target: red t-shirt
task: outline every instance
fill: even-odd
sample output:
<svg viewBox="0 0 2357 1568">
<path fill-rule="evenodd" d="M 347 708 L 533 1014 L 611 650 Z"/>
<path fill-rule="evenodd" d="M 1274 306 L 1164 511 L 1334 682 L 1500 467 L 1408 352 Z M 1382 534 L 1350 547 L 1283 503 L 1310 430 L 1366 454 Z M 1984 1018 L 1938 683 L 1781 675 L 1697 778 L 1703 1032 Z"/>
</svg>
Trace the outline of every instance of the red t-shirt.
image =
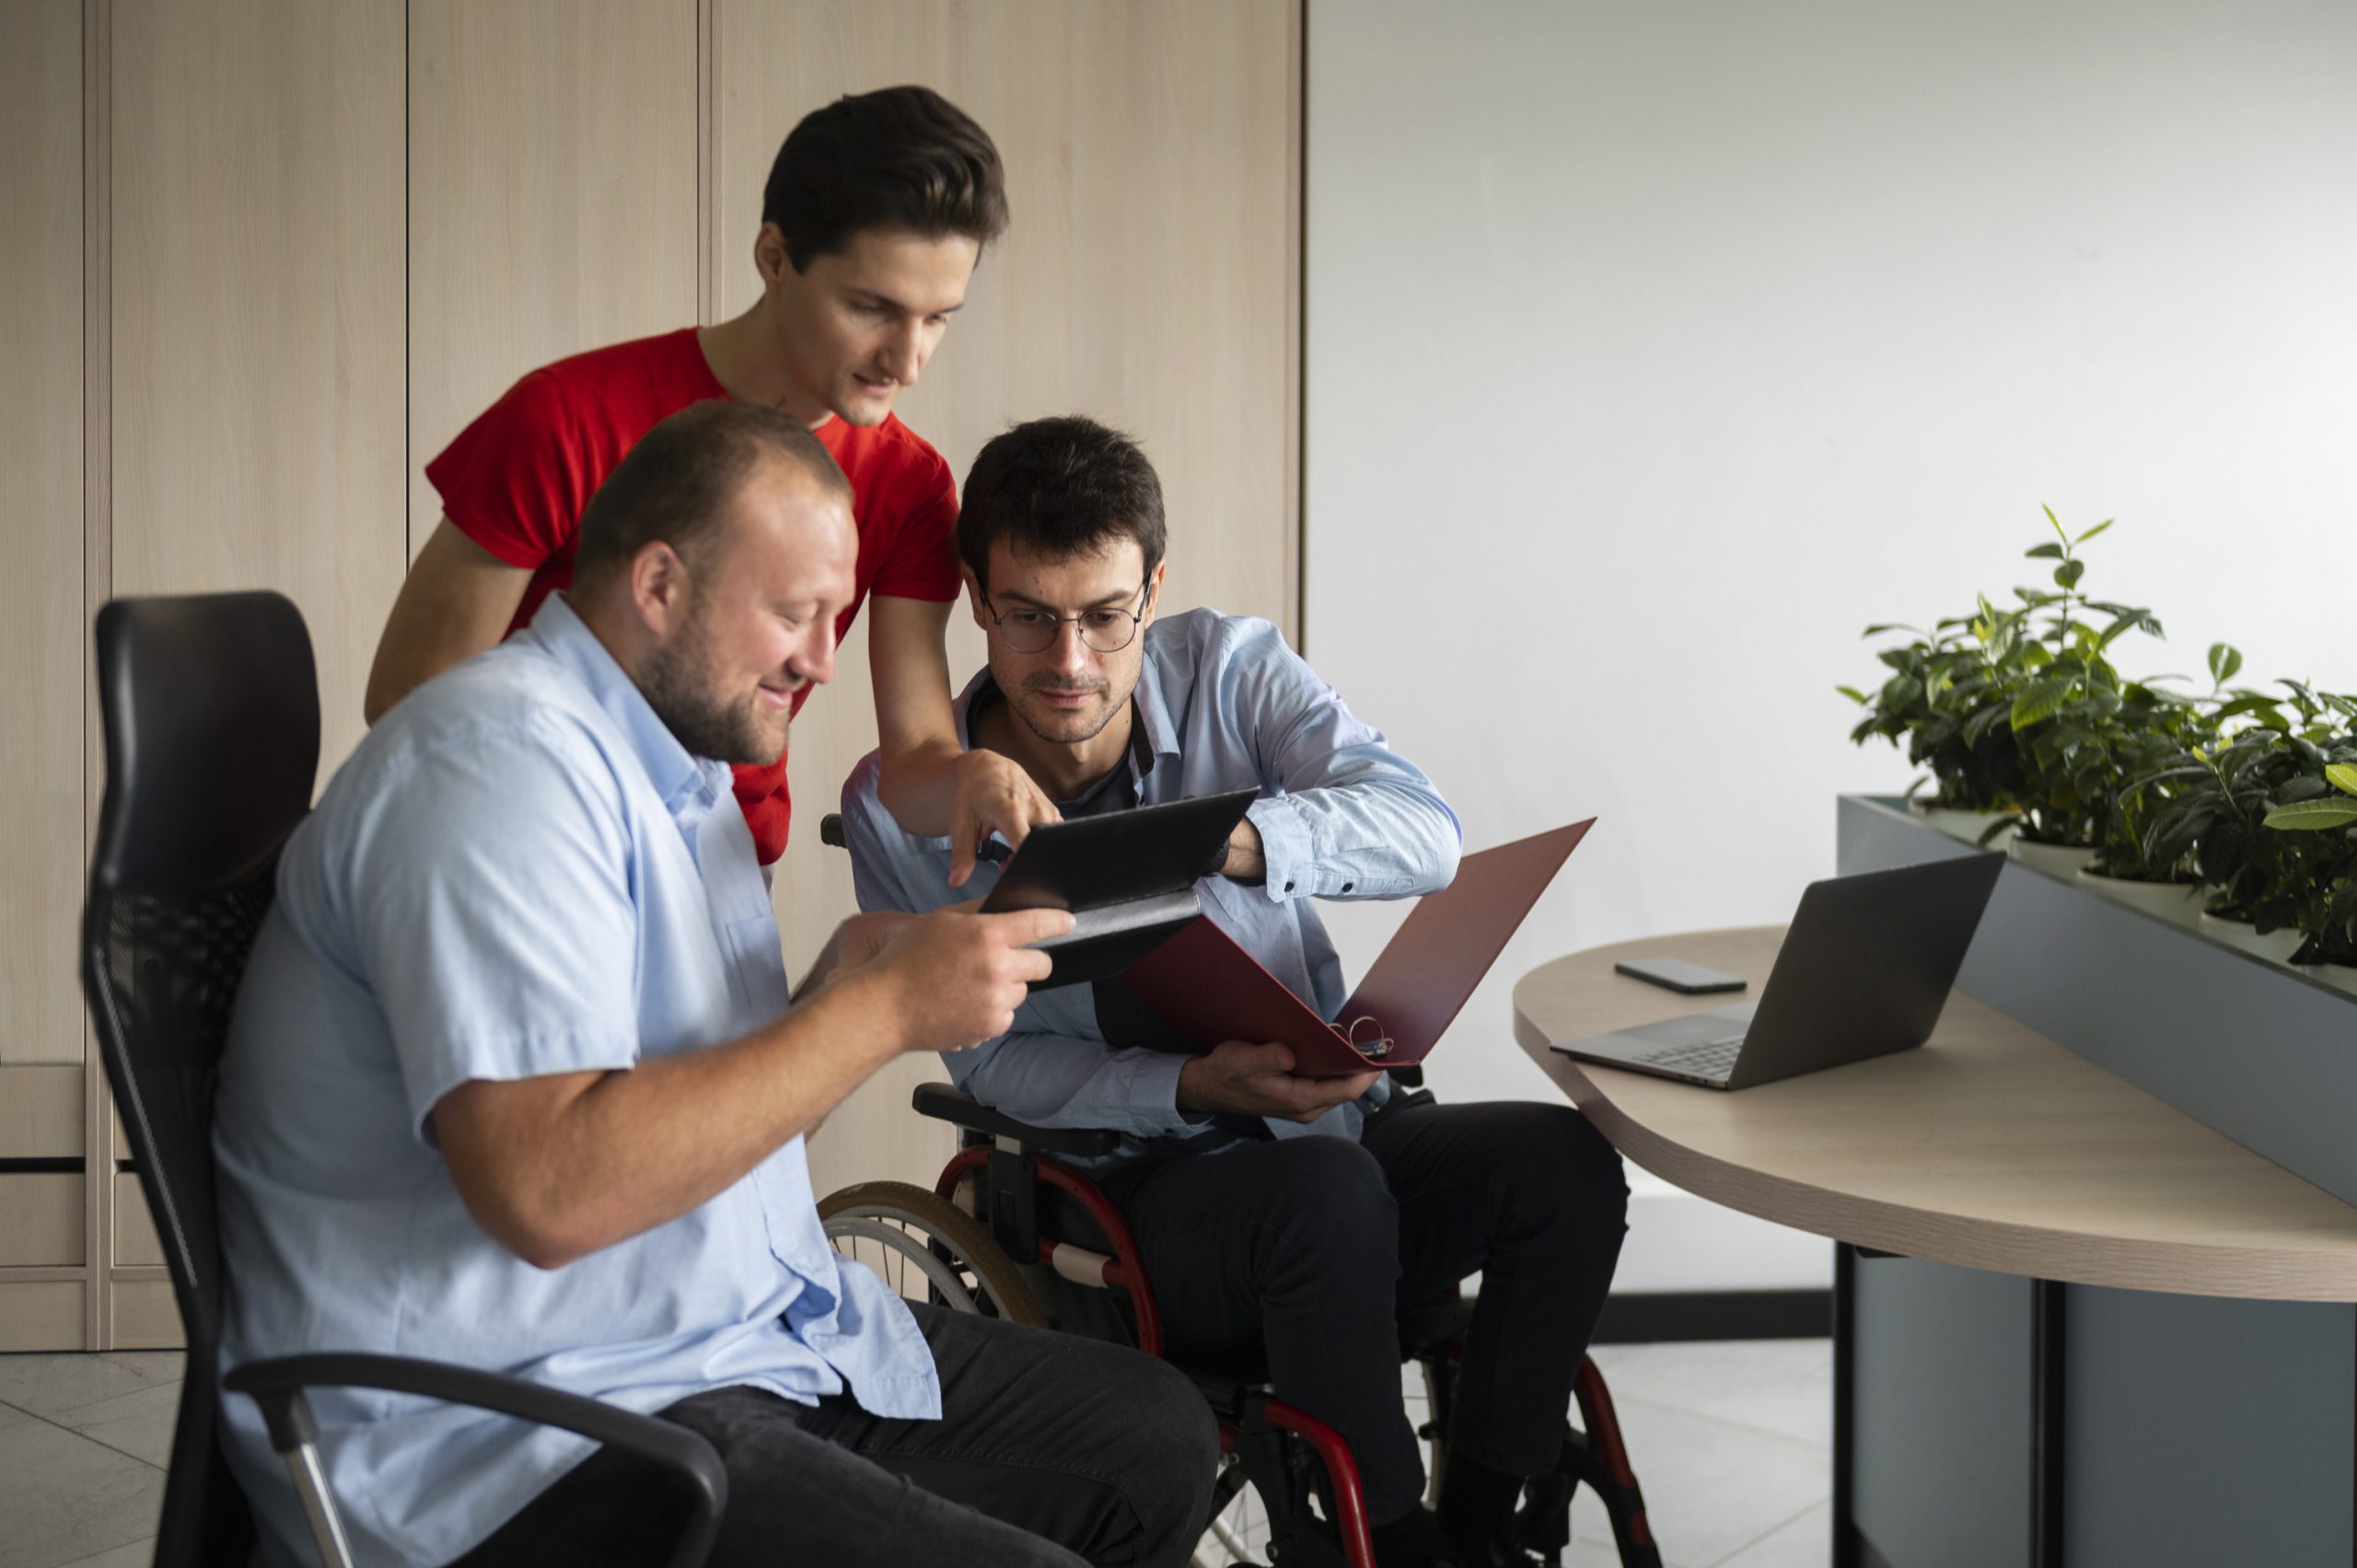
<svg viewBox="0 0 2357 1568">
<path fill-rule="evenodd" d="M 582 354 L 530 372 L 457 436 L 424 470 L 453 525 L 504 563 L 533 571 L 509 633 L 528 623 L 548 594 L 571 583 L 579 521 L 593 493 L 641 436 L 660 420 L 698 401 L 728 397 L 704 359 L 694 327 Z M 953 477 L 941 455 L 893 416 L 870 428 L 832 418 L 815 433 L 850 479 L 858 536 L 854 596 L 838 621 L 838 637 L 846 633 L 867 593 L 941 602 L 957 598 L 961 582 L 954 538 L 957 506 Z M 771 766 L 737 768 L 736 788 L 763 864 L 777 860 L 787 842 L 791 810 L 784 756 Z M 807 686 L 795 699 L 795 713 L 809 693 Z"/>
</svg>

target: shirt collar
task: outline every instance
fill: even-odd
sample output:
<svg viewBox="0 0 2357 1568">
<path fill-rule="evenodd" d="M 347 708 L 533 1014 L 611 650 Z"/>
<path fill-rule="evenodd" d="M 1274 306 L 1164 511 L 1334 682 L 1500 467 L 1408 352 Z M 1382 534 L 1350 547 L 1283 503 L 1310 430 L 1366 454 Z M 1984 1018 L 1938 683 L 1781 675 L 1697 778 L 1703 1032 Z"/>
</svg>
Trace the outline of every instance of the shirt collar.
<svg viewBox="0 0 2357 1568">
<path fill-rule="evenodd" d="M 549 594 L 520 640 L 528 640 L 581 680 L 601 710 L 613 720 L 669 813 L 683 824 L 708 812 L 729 794 L 731 774 L 727 764 L 691 754 L 650 705 L 641 690 L 559 592 Z"/>
</svg>

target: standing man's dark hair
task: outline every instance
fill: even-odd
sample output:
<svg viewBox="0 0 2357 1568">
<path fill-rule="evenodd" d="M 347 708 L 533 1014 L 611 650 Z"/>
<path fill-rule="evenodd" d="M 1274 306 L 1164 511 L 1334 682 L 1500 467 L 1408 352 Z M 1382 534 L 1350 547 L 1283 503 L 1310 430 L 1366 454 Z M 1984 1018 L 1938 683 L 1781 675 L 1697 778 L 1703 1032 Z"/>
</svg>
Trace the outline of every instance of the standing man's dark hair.
<svg viewBox="0 0 2357 1568">
<path fill-rule="evenodd" d="M 868 229 L 897 229 L 932 240 L 959 235 L 984 248 L 1004 231 L 1008 217 L 1003 169 L 995 145 L 977 122 L 936 92 L 921 86 L 901 86 L 843 98 L 803 119 L 784 141 L 764 187 L 762 222 L 779 226 L 795 270 L 804 272 L 816 258 L 842 250 L 853 234 Z"/>
<path fill-rule="evenodd" d="M 958 531 L 959 554 L 984 591 L 988 591 L 991 546 L 1003 540 L 1014 552 L 1051 561 L 1094 552 L 1115 540 L 1135 540 L 1149 575 L 1163 560 L 1166 549 L 1165 505 L 1158 476 L 1141 447 L 1126 435 L 1084 416 L 1062 416 L 1031 421 L 1010 428 L 985 445 L 969 471 Z"/>
<path fill-rule="evenodd" d="M 729 503 L 758 463 L 771 457 L 793 461 L 826 488 L 852 502 L 851 484 L 812 432 L 775 409 L 716 400 L 693 405 L 657 423 L 632 449 L 595 494 L 582 517 L 574 570 L 574 584 L 585 587 L 600 585 L 609 574 L 623 570 L 650 543 L 660 540 L 691 567 L 698 565 L 727 514 Z"/>
</svg>

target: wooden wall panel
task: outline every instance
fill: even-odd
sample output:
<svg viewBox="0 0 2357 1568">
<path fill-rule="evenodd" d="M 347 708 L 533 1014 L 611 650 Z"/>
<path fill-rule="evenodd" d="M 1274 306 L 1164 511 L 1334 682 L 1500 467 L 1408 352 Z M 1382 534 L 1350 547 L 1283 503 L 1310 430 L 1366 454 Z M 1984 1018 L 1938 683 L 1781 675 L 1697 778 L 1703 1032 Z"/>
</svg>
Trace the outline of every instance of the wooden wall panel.
<svg viewBox="0 0 2357 1568">
<path fill-rule="evenodd" d="M 33 1266 L 79 1267 L 86 1260 L 84 1175 L 79 1172 L 50 1173 L 0 1173 L 0 1268 Z"/>
<path fill-rule="evenodd" d="M 0 1281 L 0 1353 L 75 1351 L 99 1346 L 87 1344 L 85 1334 L 85 1284 L 76 1279 Z"/>
<path fill-rule="evenodd" d="M 946 6 L 928 0 L 714 0 L 719 88 L 713 250 L 722 314 L 743 310 L 759 292 L 750 257 L 764 176 L 779 143 L 799 116 L 844 93 L 913 80 L 937 87 L 990 129 L 1008 166 L 1012 230 L 983 260 L 964 308 L 900 413 L 963 474 L 981 443 L 1013 421 L 1084 411 L 1136 434 L 1156 463 L 1169 500 L 1172 557 L 1166 607 L 1208 604 L 1293 623 L 1295 597 L 1298 5 L 1265 0 L 1008 0 Z M 797 974 L 852 901 L 847 865 L 812 830 L 876 734 L 864 638 L 854 633 L 832 691 L 810 703 L 795 732 L 792 777 L 798 825 L 777 884 L 781 926 Z M 818 1190 L 878 1175 L 929 1179 L 948 1139 L 906 1109 L 909 1086 L 941 1073 L 924 1057 L 890 1067 L 837 1112 L 812 1144 Z M 951 628 L 952 678 L 958 684 L 982 660 L 982 642 L 960 613 Z"/>
<path fill-rule="evenodd" d="M 119 1172 L 113 1179 L 116 1206 L 113 1249 L 116 1265 L 164 1267 L 166 1260 L 159 1236 L 136 1174 Z"/>
<path fill-rule="evenodd" d="M 145 1277 L 118 1278 L 111 1286 L 108 1347 L 119 1349 L 174 1349 L 183 1347 L 186 1342 L 171 1285 L 161 1271 L 144 1271 Z"/>
<path fill-rule="evenodd" d="M 84 1149 L 85 1072 L 81 1063 L 32 1065 L 0 1068 L 0 1158 L 75 1157 Z"/>
<path fill-rule="evenodd" d="M 19 1074 L 17 1064 L 84 1061 L 83 1022 L 74 955 L 84 859 L 83 270 L 81 7 L 72 0 L 12 0 L 0 9 L 0 474 L 6 477 L 7 503 L 0 517 L 9 566 L 0 576 L 0 1102 L 19 1102 L 0 1116 L 16 1124 L 24 1104 L 69 1110 L 74 1121 L 11 1128 L 11 1135 L 79 1153 L 79 1093 L 67 1104 Z"/>
<path fill-rule="evenodd" d="M 113 0 L 113 591 L 122 594 L 275 587 L 302 608 L 319 659 L 324 780 L 361 734 L 361 696 L 375 642 L 404 567 L 404 7 L 401 0 Z"/>
<path fill-rule="evenodd" d="M 415 0 L 410 6 L 409 154 L 409 548 L 413 555 L 441 516 L 440 503 L 423 475 L 424 463 L 528 369 L 588 348 L 697 322 L 697 4 L 689 0 Z"/>
</svg>

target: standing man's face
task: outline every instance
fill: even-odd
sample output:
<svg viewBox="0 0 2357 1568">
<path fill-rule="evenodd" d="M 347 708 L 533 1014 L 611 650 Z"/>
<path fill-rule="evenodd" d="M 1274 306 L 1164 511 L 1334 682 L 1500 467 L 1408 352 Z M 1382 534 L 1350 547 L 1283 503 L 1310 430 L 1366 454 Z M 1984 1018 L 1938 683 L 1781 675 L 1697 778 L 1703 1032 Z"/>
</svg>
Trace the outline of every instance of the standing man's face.
<svg viewBox="0 0 2357 1568">
<path fill-rule="evenodd" d="M 899 393 L 916 382 L 964 296 L 981 250 L 976 241 L 958 235 L 929 239 L 898 229 L 860 230 L 842 250 L 815 258 L 798 273 L 789 262 L 781 233 L 772 225 L 762 230 L 756 253 L 773 309 L 774 352 L 791 381 L 789 414 L 816 424 L 830 413 L 857 426 L 878 425 L 891 412 Z"/>
<path fill-rule="evenodd" d="M 639 683 L 656 714 L 692 754 L 731 763 L 773 764 L 786 749 L 795 698 L 807 687 L 831 679 L 836 648 L 836 620 L 853 596 L 856 536 L 846 499 L 782 458 L 762 463 L 739 491 L 734 515 L 693 565 L 682 565 L 686 587 L 657 632 L 659 644 L 639 670 Z"/>
<path fill-rule="evenodd" d="M 991 673 L 1012 714 L 1038 738 L 1051 745 L 1078 746 L 1095 738 L 1128 705 L 1141 673 L 1145 631 L 1154 621 L 1163 563 L 1148 578 L 1139 543 L 1126 537 L 1100 552 L 1051 561 L 1013 552 L 1003 542 L 993 544 L 987 594 L 968 572 L 972 611 L 988 640 Z M 1089 645 L 1125 639 L 1126 645 L 1107 653 Z M 1041 651 L 1025 653 L 1018 645 L 1044 642 Z"/>
</svg>

